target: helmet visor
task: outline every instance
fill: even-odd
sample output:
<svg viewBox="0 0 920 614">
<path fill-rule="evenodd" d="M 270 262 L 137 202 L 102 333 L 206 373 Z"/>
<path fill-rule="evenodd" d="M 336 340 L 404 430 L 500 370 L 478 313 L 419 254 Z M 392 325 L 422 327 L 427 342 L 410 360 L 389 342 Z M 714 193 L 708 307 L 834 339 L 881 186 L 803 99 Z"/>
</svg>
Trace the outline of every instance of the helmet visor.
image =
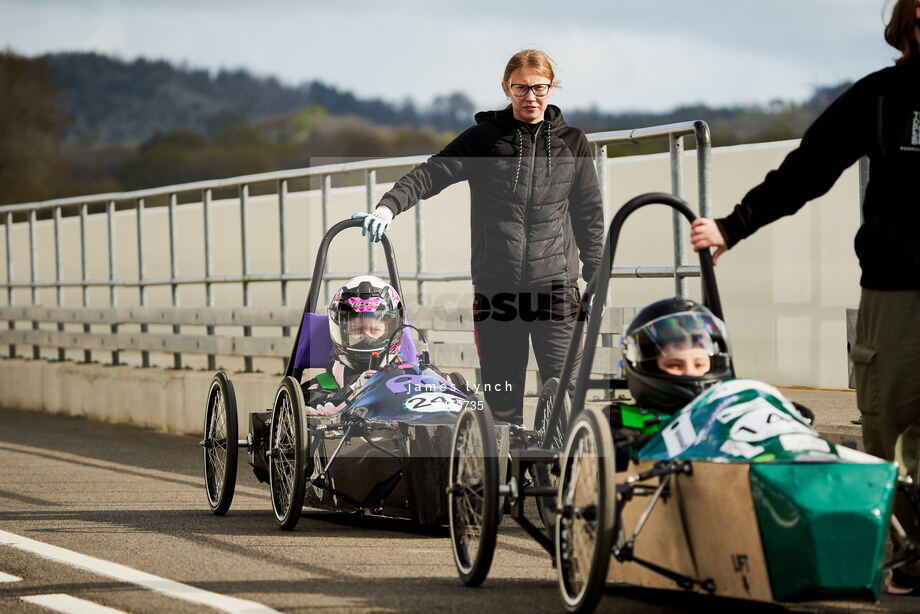
<svg viewBox="0 0 920 614">
<path fill-rule="evenodd" d="M 715 317 L 697 312 L 680 312 L 663 316 L 648 323 L 625 336 L 626 357 L 633 363 L 679 355 L 712 357 L 728 351 L 723 323 Z"/>
<path fill-rule="evenodd" d="M 388 340 L 399 324 L 398 312 L 391 311 L 360 313 L 347 312 L 341 323 L 341 331 L 343 344 L 347 349 L 376 351 L 384 350 Z"/>
</svg>

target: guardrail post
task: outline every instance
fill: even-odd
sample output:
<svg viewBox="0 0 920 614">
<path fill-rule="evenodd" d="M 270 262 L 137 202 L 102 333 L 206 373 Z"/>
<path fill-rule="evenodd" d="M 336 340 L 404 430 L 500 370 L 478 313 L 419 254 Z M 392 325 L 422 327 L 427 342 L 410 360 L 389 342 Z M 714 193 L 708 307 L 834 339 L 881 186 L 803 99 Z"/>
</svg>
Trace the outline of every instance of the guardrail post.
<svg viewBox="0 0 920 614">
<path fill-rule="evenodd" d="M 110 306 L 114 309 L 117 305 L 117 297 L 115 281 L 116 280 L 115 267 L 115 225 L 114 221 L 116 204 L 115 201 L 108 201 L 106 210 L 108 242 L 108 257 Z M 116 339 L 116 348 L 111 351 L 111 365 L 119 365 L 119 352 L 117 348 L 117 336 Z M 117 335 L 119 327 L 117 322 L 113 322 L 110 327 L 111 332 L 113 336 Z"/>
<path fill-rule="evenodd" d="M 278 185 L 279 227 L 279 241 L 281 280 L 280 284 L 281 302 L 284 307 L 288 306 L 288 282 L 286 278 L 288 271 L 288 256 L 286 246 L 286 200 L 288 188 L 287 180 L 279 180 Z M 282 334 L 285 338 L 290 336 L 290 326 L 282 326 Z"/>
<path fill-rule="evenodd" d="M 287 216 L 286 211 L 286 203 L 288 191 L 288 183 L 286 179 L 281 179 L 278 184 L 279 228 L 279 242 L 281 277 L 280 287 L 281 295 L 281 301 L 283 306 L 288 306 L 288 283 L 286 278 L 288 271 L 288 256 L 286 246 L 286 233 L 285 229 Z M 282 326 L 282 336 L 290 338 L 290 326 Z M 324 208 L 322 212 L 322 225 L 325 227 L 327 213 Z M 283 368 L 286 372 L 288 358 L 283 358 Z"/>
<path fill-rule="evenodd" d="M 88 203 L 83 203 L 80 207 L 80 233 L 81 255 L 81 303 L 84 308 L 88 307 L 88 296 L 87 273 L 88 269 L 87 240 L 87 227 Z M 84 349 L 83 363 L 88 363 L 92 362 L 92 353 L 89 349 Z M 91 326 L 87 321 L 82 326 L 84 334 L 88 334 L 91 330 Z"/>
<path fill-rule="evenodd" d="M 426 263 L 424 223 L 423 208 L 420 203 L 415 208 L 416 259 L 417 295 L 417 302 L 419 306 L 424 305 L 424 283 L 422 275 L 426 267 Z M 404 301 L 406 297 L 401 297 Z"/>
<path fill-rule="evenodd" d="M 214 304 L 213 289 L 213 284 L 211 280 L 213 272 L 213 264 L 211 224 L 211 213 L 212 189 L 203 189 L 202 195 L 205 269 L 205 283 L 206 305 L 212 308 Z M 216 356 L 213 354 L 207 354 L 207 367 L 210 372 L 216 370 Z M 213 336 L 216 328 L 212 325 L 206 325 L 206 332 L 208 336 Z"/>
<path fill-rule="evenodd" d="M 54 244 L 55 260 L 55 286 L 56 306 L 62 307 L 62 266 L 61 239 L 61 218 L 62 214 L 61 207 L 55 207 L 53 211 Z M 64 347 L 57 347 L 57 357 L 58 361 L 64 361 L 66 356 Z M 58 332 L 64 332 L 64 322 L 58 322 L 56 327 Z"/>
<path fill-rule="evenodd" d="M 8 305 L 12 307 L 13 301 L 13 254 L 11 245 L 12 235 L 13 213 L 7 212 L 5 219 L 6 252 L 7 284 L 7 293 Z M 12 342 L 9 346 L 10 358 L 16 358 L 16 345 Z M 15 321 L 11 320 L 7 322 L 9 330 L 15 330 Z"/>
<path fill-rule="evenodd" d="M 602 199 L 602 208 L 605 222 L 604 226 L 606 229 L 607 221 L 611 219 L 611 214 L 609 210 L 609 198 L 607 186 L 608 148 L 606 144 L 597 144 L 595 147 L 595 168 Z M 602 347 L 611 347 L 613 336 L 603 332 L 600 336 L 600 343 Z M 611 399 L 614 391 L 611 389 L 602 392 L 603 399 Z M 540 390 L 542 387 L 538 372 L 537 382 Z M 609 303 L 611 289 L 608 288 L 607 298 Z"/>
<path fill-rule="evenodd" d="M 698 182 L 699 216 L 708 218 L 712 218 L 711 195 L 711 137 L 708 125 L 699 119 L 693 123 L 696 143 Z M 708 293 L 705 284 L 705 280 L 701 277 L 701 289 L 704 296 Z"/>
<path fill-rule="evenodd" d="M 711 217 L 711 138 L 708 125 L 702 121 L 695 121 L 694 126 L 694 133 L 696 141 L 698 185 L 699 213 L 701 217 Z"/>
<path fill-rule="evenodd" d="M 30 262 L 30 273 L 31 303 L 34 307 L 37 303 L 37 291 L 36 282 L 37 272 L 36 231 L 35 227 L 36 223 L 36 211 L 33 209 L 29 211 L 29 240 Z M 33 359 L 40 359 L 40 346 L 36 344 L 33 347 Z M 32 324 L 32 330 L 39 330 L 39 323 L 33 319 Z"/>
<path fill-rule="evenodd" d="M 176 236 L 176 221 L 177 193 L 170 193 L 168 203 L 168 221 L 169 243 L 171 300 L 173 308 L 179 306 L 178 285 L 176 282 L 177 277 Z M 174 369 L 182 369 L 182 357 L 180 352 L 174 352 Z M 180 334 L 180 325 L 173 324 L 172 329 L 175 335 Z"/>
<path fill-rule="evenodd" d="M 145 203 L 144 199 L 140 198 L 137 201 L 136 212 L 137 234 L 138 264 L 138 277 L 139 303 L 141 307 L 146 306 L 145 264 L 144 257 L 144 217 Z M 147 350 L 142 350 L 141 357 L 142 367 L 146 368 L 150 366 L 149 353 Z M 147 333 L 149 327 L 145 322 L 140 325 L 140 333 Z"/>
<path fill-rule="evenodd" d="M 609 198 L 607 186 L 607 172 L 608 152 L 606 144 L 597 144 L 595 147 L 595 168 L 602 199 L 602 206 L 605 222 L 611 218 L 609 210 Z"/>
<path fill-rule="evenodd" d="M 324 173 L 321 177 L 321 200 L 322 230 L 321 239 L 331 227 L 329 211 L 329 199 L 331 188 L 331 175 Z M 327 305 L 331 300 L 332 296 L 332 292 L 330 287 L 331 281 L 327 279 L 328 274 L 331 268 L 331 264 L 332 256 L 328 252 L 324 265 L 324 301 Z"/>
<path fill-rule="evenodd" d="M 248 184 L 242 184 L 240 187 L 240 210 L 242 265 L 242 293 L 243 305 L 248 307 L 250 305 L 249 292 L 249 283 L 248 279 L 249 271 L 249 266 L 247 213 L 248 204 L 249 188 Z M 244 356 L 244 372 L 253 372 L 253 360 L 251 356 Z M 247 337 L 251 336 L 251 326 L 243 326 L 243 336 Z"/>
<path fill-rule="evenodd" d="M 375 207 L 374 192 L 376 181 L 376 170 L 370 169 L 365 171 L 366 185 L 366 202 L 368 214 L 372 213 Z M 376 271 L 376 251 L 374 242 L 368 240 L 368 262 L 369 272 L 373 275 Z"/>
<path fill-rule="evenodd" d="M 687 295 L 686 279 L 678 273 L 678 268 L 686 262 L 686 253 L 684 235 L 686 225 L 682 214 L 676 211 L 672 211 L 673 227 L 674 265 L 675 269 L 674 274 L 675 290 L 676 296 L 683 297 Z M 669 154 L 671 177 L 671 192 L 678 197 L 683 198 L 683 163 L 684 141 L 683 137 L 672 134 L 669 137 Z"/>
</svg>

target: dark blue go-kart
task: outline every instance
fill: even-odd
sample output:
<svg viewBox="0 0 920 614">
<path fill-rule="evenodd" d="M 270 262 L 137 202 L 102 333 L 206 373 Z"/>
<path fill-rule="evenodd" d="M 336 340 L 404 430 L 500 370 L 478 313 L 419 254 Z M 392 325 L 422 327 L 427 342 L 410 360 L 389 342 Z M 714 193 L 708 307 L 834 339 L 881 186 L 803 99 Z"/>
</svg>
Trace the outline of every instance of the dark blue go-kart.
<svg viewBox="0 0 920 614">
<path fill-rule="evenodd" d="M 304 505 L 322 509 L 407 519 L 423 524 L 443 524 L 448 520 L 450 459 L 455 446 L 470 446 L 470 442 L 453 438 L 458 419 L 473 420 L 485 427 L 489 412 L 484 410 L 485 402 L 470 389 L 460 373 L 444 374 L 428 361 L 427 343 L 417 330 L 423 349 L 418 351 L 409 332 L 415 328 L 405 322 L 390 340 L 402 334 L 401 361 L 385 365 L 365 383 L 337 414 L 329 416 L 306 416 L 301 381 L 305 369 L 325 367 L 333 355 L 327 317 L 316 313 L 326 257 L 331 240 L 343 229 L 362 226 L 362 220 L 345 220 L 330 228 L 319 247 L 309 294 L 288 366 L 269 410 L 249 412 L 249 432 L 245 440 L 238 440 L 238 419 L 234 388 L 227 373 L 217 372 L 212 381 L 207 400 L 203 439 L 205 484 L 209 506 L 214 514 L 221 515 L 228 511 L 234 492 L 239 448 L 246 448 L 255 477 L 270 485 L 272 508 L 279 527 L 290 531 L 297 524 Z M 391 285 L 403 296 L 390 240 L 385 235 L 382 240 Z M 508 450 L 509 425 L 488 423 L 499 449 Z"/>
</svg>

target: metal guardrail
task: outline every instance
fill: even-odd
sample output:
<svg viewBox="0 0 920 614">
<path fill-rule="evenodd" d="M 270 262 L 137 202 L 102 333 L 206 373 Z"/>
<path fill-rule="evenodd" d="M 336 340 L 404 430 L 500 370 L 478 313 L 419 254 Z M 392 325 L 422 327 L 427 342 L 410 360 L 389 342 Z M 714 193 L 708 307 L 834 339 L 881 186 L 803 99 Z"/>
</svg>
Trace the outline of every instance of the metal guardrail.
<svg viewBox="0 0 920 614">
<path fill-rule="evenodd" d="M 82 308 L 27 306 L 0 306 L 0 320 L 40 323 L 38 328 L 0 330 L 0 344 L 29 345 L 110 352 L 130 351 L 171 352 L 228 357 L 262 357 L 282 359 L 289 358 L 293 337 L 283 331 L 298 326 L 303 311 L 298 308 L 269 308 L 249 307 L 227 308 L 151 307 Z M 472 314 L 455 308 L 419 307 L 410 311 L 409 320 L 421 330 L 469 333 L 469 341 L 432 343 L 430 347 L 432 361 L 443 370 L 479 368 L 476 345 L 472 341 Z M 637 308 L 612 308 L 605 311 L 601 327 L 603 334 L 620 335 L 624 322 L 634 318 Z M 615 347 L 599 348 L 594 360 L 594 373 L 608 373 L 617 369 L 620 353 Z M 197 326 L 198 332 L 167 334 L 149 332 L 148 326 Z M 238 332 L 241 327 L 257 328 L 262 334 L 245 335 Z M 527 370 L 537 371 L 537 363 L 531 350 Z M 105 330 L 114 323 L 122 327 L 120 332 Z M 84 325 L 81 331 L 66 330 L 65 325 L 75 326 Z M 143 332 L 127 332 L 129 324 L 135 329 L 144 325 Z M 104 332 L 91 330 L 91 326 L 101 327 Z"/>
<path fill-rule="evenodd" d="M 153 286 L 169 286 L 173 308 L 178 306 L 178 290 L 181 285 L 204 285 L 206 307 L 214 308 L 213 284 L 241 284 L 243 306 L 250 306 L 249 285 L 254 282 L 274 281 L 280 284 L 282 306 L 288 306 L 288 282 L 312 280 L 311 272 L 290 272 L 285 233 L 288 192 L 291 180 L 319 177 L 323 229 L 328 229 L 333 222 L 329 215 L 333 176 L 357 172 L 364 172 L 367 211 L 372 211 L 376 204 L 376 172 L 381 169 L 413 166 L 426 160 L 428 155 L 349 162 L 167 186 L 157 188 L 0 206 L 0 219 L 4 223 L 6 238 L 6 280 L 0 284 L 7 292 L 7 305 L 13 305 L 13 291 L 18 288 L 29 288 L 34 306 L 39 288 L 56 288 L 56 305 L 62 306 L 61 289 L 71 287 L 82 288 L 82 307 L 89 308 L 88 289 L 92 287 L 108 287 L 110 308 L 117 307 L 116 287 L 137 287 L 142 308 L 148 305 L 147 289 Z M 607 145 L 626 144 L 658 139 L 669 139 L 672 194 L 682 197 L 684 138 L 692 135 L 696 138 L 700 213 L 707 216 L 710 210 L 711 141 L 708 127 L 702 120 L 653 127 L 590 134 L 586 137 L 595 147 L 595 165 L 602 191 L 606 219 L 610 217 L 607 189 Z M 247 213 L 251 186 L 275 181 L 279 215 L 278 244 L 281 268 L 277 273 L 257 274 L 249 271 L 248 217 Z M 215 275 L 213 271 L 212 202 L 214 190 L 237 188 L 240 215 L 242 266 L 238 275 Z M 179 194 L 199 193 L 203 213 L 204 276 L 179 276 L 177 269 L 176 210 L 179 206 Z M 144 246 L 149 239 L 145 226 L 145 206 L 150 199 L 166 197 L 168 210 L 169 277 L 150 278 L 146 276 Z M 685 278 L 699 275 L 699 266 L 686 264 L 683 223 L 675 216 L 674 227 L 675 266 L 614 267 L 613 277 L 674 277 L 677 295 L 686 294 Z M 126 203 L 136 211 L 137 279 L 118 278 L 116 270 L 114 220 L 116 205 Z M 416 281 L 419 304 L 425 304 L 425 282 L 470 279 L 470 271 L 428 271 L 426 265 L 424 207 L 415 207 L 416 262 L 414 270 L 401 271 L 401 279 Z M 91 207 L 104 206 L 107 223 L 108 277 L 104 279 L 87 278 L 87 218 Z M 62 279 L 61 217 L 74 210 L 79 217 L 81 273 L 80 279 Z M 38 212 L 51 210 L 54 225 L 55 279 L 38 280 L 36 226 Z M 28 281 L 13 280 L 13 253 L 11 239 L 14 217 L 26 215 L 28 225 L 30 276 Z M 367 272 L 334 270 L 327 259 L 324 277 L 327 284 Z M 368 270 L 377 271 L 374 245 L 368 245 Z M 181 351 L 174 354 L 174 368 L 182 367 Z M 142 352 L 142 366 L 149 366 L 148 352 Z M 16 344 L 10 344 L 9 356 L 16 357 Z M 33 358 L 40 357 L 40 346 L 33 346 Z M 112 350 L 112 363 L 118 363 L 118 350 Z M 111 323 L 111 334 L 118 334 L 118 323 Z M 86 349 L 83 360 L 91 361 L 91 351 Z M 174 334 L 181 334 L 180 324 L 175 323 Z M 215 365 L 212 354 L 208 360 L 210 369 Z M 9 330 L 15 329 L 14 321 L 9 321 Z M 251 370 L 251 361 L 247 358 L 246 369 Z M 38 322 L 32 322 L 32 328 L 38 330 Z M 252 332 L 244 326 L 244 336 Z M 59 347 L 58 355 L 63 358 L 63 349 Z"/>
<path fill-rule="evenodd" d="M 588 141 L 596 145 L 595 160 L 600 186 L 606 186 L 606 176 L 607 144 L 637 144 L 641 142 L 666 138 L 669 143 L 669 150 L 671 177 L 671 194 L 684 198 L 683 159 L 685 137 L 692 135 L 696 139 L 699 216 L 709 218 L 711 210 L 711 135 L 707 124 L 701 120 L 643 128 L 588 134 Z M 685 244 L 686 222 L 676 210 L 673 214 L 674 252 L 674 267 L 668 270 L 675 279 L 675 291 L 677 296 L 686 296 L 686 277 L 699 275 L 699 265 L 687 265 Z M 607 190 L 602 189 L 605 211 L 605 219 L 610 219 Z M 649 277 L 658 275 L 640 274 L 645 267 L 636 267 L 635 277 Z M 627 277 L 624 271 L 614 267 L 614 277 Z"/>
</svg>

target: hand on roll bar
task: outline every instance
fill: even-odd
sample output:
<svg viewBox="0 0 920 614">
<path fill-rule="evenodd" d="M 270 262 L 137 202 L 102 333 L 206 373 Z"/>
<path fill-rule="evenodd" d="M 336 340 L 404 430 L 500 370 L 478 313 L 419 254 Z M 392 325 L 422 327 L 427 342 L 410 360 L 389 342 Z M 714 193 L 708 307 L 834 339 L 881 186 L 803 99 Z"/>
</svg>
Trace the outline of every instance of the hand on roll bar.
<svg viewBox="0 0 920 614">
<path fill-rule="evenodd" d="M 715 265 L 719 256 L 727 250 L 726 242 L 718 226 L 714 220 L 706 218 L 699 218 L 691 223 L 690 237 L 693 249 L 697 251 L 711 247 L 717 248 L 712 255 L 712 263 Z"/>
<path fill-rule="evenodd" d="M 364 219 L 362 231 L 362 236 L 367 236 L 371 242 L 379 242 L 393 218 L 393 213 L 388 207 L 382 206 L 377 206 L 372 214 L 359 212 L 352 215 L 352 219 Z"/>
</svg>

